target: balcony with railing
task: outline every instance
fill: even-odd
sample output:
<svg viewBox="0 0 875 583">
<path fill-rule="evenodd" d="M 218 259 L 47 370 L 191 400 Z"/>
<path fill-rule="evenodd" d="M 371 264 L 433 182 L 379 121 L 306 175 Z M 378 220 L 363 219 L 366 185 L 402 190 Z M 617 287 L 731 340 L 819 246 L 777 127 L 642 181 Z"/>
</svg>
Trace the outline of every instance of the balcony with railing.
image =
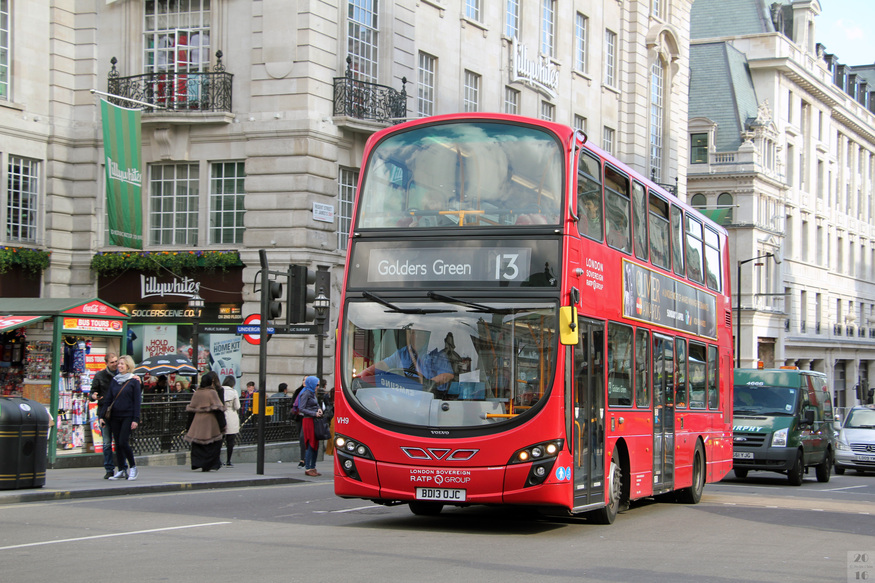
<svg viewBox="0 0 875 583">
<path fill-rule="evenodd" d="M 356 120 L 375 122 L 382 124 L 393 124 L 405 121 L 407 114 L 407 95 L 405 86 L 407 82 L 406 76 L 402 78 L 402 88 L 400 92 L 393 88 L 386 86 L 359 80 L 353 78 L 351 57 L 346 57 L 347 67 L 345 76 L 334 78 L 334 99 L 333 116 L 348 118 L 352 123 Z M 341 121 L 339 125 L 355 125 Z"/>
<path fill-rule="evenodd" d="M 214 68 L 201 71 L 162 71 L 129 76 L 121 76 L 116 68 L 117 60 L 114 56 L 111 60 L 112 68 L 108 74 L 107 93 L 119 98 L 108 98 L 111 102 L 124 107 L 131 107 L 133 102 L 126 100 L 131 100 L 152 105 L 145 113 L 160 114 L 198 113 L 205 114 L 230 114 L 232 110 L 232 84 L 233 74 L 226 72 L 222 61 L 223 51 L 216 51 L 217 62 Z"/>
</svg>

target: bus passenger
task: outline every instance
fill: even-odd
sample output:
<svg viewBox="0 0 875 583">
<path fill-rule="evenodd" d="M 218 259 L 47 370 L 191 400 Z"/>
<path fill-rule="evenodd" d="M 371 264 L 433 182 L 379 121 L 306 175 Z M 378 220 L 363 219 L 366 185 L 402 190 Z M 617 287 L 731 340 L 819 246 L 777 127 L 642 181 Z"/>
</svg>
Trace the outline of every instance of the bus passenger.
<svg viewBox="0 0 875 583">
<path fill-rule="evenodd" d="M 602 236 L 601 199 L 597 193 L 590 192 L 585 195 L 583 203 L 583 215 L 580 222 L 581 231 L 584 235 L 601 240 Z"/>
<path fill-rule="evenodd" d="M 454 377 L 452 366 L 444 353 L 436 350 L 428 352 L 427 347 L 429 335 L 427 331 L 413 329 L 409 325 L 404 328 L 406 344 L 391 355 L 363 370 L 360 377 L 373 377 L 377 370 L 393 372 L 418 382 L 426 390 L 433 390 L 437 392 L 447 392 L 448 384 Z"/>
</svg>

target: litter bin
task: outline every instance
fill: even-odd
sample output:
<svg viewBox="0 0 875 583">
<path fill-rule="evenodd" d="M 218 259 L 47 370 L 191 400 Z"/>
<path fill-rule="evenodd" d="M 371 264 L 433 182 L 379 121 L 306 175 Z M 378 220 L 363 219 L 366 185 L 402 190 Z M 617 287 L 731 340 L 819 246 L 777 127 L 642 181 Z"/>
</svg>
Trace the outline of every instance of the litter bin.
<svg viewBox="0 0 875 583">
<path fill-rule="evenodd" d="M 32 400 L 18 397 L 0 397 L 0 489 L 36 488 L 45 485 L 47 461 L 47 440 L 49 424 L 49 415 L 44 405 Z"/>
</svg>

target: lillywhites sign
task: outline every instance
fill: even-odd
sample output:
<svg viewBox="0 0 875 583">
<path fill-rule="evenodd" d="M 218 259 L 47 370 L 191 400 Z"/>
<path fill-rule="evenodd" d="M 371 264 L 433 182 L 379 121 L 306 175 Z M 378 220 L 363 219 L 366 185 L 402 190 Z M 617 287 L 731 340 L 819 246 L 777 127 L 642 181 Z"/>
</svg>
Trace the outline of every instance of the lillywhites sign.
<svg viewBox="0 0 875 583">
<path fill-rule="evenodd" d="M 542 90 L 553 98 L 557 97 L 559 74 L 558 70 L 548 57 L 541 55 L 536 59 L 529 59 L 528 46 L 519 43 L 515 37 L 512 44 L 511 82 L 521 81 Z"/>
<path fill-rule="evenodd" d="M 154 297 L 174 296 L 195 297 L 199 297 L 199 291 L 200 283 L 188 277 L 178 278 L 174 278 L 169 281 L 159 281 L 156 276 L 148 276 L 140 274 L 141 292 L 141 298 Z"/>
</svg>

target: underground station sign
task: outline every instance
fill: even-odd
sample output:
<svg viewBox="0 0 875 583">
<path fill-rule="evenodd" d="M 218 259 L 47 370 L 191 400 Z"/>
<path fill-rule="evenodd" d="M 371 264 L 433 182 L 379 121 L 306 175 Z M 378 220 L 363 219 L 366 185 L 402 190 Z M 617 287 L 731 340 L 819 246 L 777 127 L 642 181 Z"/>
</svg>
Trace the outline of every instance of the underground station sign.
<svg viewBox="0 0 875 583">
<path fill-rule="evenodd" d="M 245 318 L 242 325 L 237 326 L 237 333 L 243 335 L 244 340 L 251 344 L 259 345 L 262 330 L 260 314 L 251 314 Z M 317 326 L 310 324 L 297 324 L 299 325 L 277 326 L 268 326 L 266 330 L 268 337 L 274 334 L 302 334 L 304 335 L 317 333 Z"/>
</svg>

